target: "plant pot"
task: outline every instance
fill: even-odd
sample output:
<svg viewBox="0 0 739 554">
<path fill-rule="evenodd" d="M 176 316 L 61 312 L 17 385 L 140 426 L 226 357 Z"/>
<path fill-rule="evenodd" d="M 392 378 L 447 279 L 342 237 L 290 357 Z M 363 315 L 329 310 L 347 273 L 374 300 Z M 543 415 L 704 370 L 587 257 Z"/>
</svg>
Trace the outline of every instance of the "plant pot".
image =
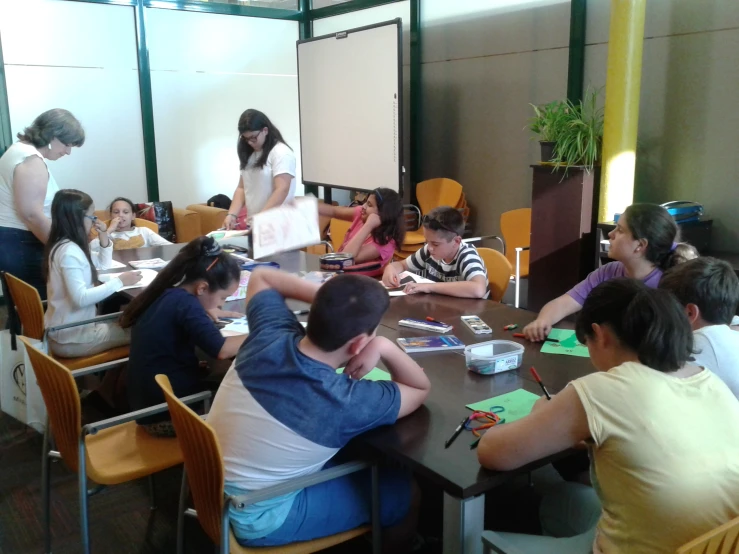
<svg viewBox="0 0 739 554">
<path fill-rule="evenodd" d="M 550 162 L 554 157 L 554 150 L 556 143 L 552 141 L 540 141 L 541 155 L 541 162 Z"/>
</svg>

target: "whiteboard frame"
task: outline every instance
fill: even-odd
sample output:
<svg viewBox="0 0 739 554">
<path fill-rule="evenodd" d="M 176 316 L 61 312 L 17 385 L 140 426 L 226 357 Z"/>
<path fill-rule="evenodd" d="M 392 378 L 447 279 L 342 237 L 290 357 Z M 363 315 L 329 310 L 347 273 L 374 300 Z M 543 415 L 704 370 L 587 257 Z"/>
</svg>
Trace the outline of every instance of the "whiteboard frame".
<svg viewBox="0 0 739 554">
<path fill-rule="evenodd" d="M 296 48 L 298 83 L 298 104 L 300 135 L 301 163 L 301 174 L 304 175 L 303 163 L 304 165 L 303 146 L 304 142 L 302 132 L 302 115 L 300 105 L 300 58 L 299 49 L 302 44 L 321 40 L 332 39 L 336 40 L 339 35 L 349 35 L 381 27 L 392 25 L 396 25 L 398 59 L 397 66 L 397 80 L 398 122 L 396 139 L 398 156 L 398 194 L 403 197 L 403 179 L 405 171 L 404 163 L 403 132 L 403 111 L 404 107 L 403 100 L 403 50 L 402 19 L 396 18 L 391 20 L 315 37 L 298 40 L 296 44 Z M 303 184 L 307 186 L 319 186 L 329 189 L 339 189 L 352 191 L 371 192 L 371 191 L 334 184 L 307 180 L 303 179 Z"/>
</svg>

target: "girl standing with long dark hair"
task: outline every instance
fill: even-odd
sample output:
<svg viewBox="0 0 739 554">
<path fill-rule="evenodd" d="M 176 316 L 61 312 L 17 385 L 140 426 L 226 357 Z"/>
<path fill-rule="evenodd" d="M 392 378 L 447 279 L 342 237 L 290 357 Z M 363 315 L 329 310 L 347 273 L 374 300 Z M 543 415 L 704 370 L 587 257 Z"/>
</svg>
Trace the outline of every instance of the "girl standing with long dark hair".
<svg viewBox="0 0 739 554">
<path fill-rule="evenodd" d="M 223 225 L 227 229 L 235 229 L 237 217 L 242 207 L 246 206 L 247 218 L 267 209 L 279 206 L 294 198 L 296 185 L 296 161 L 294 153 L 284 140 L 281 133 L 265 114 L 257 110 L 249 109 L 242 114 L 238 123 L 239 138 L 237 144 L 237 152 L 239 157 L 241 176 Z"/>
</svg>

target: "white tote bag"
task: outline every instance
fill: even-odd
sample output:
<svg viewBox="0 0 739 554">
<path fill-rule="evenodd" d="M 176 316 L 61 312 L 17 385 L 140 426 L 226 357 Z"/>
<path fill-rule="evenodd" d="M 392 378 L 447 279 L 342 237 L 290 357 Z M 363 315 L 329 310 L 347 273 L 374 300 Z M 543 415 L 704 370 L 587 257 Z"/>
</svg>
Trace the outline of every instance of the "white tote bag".
<svg viewBox="0 0 739 554">
<path fill-rule="evenodd" d="M 6 330 L 0 332 L 0 409 L 7 414 L 31 427 L 40 433 L 44 433 L 46 422 L 46 408 L 24 345 L 20 340 L 16 338 L 16 350 L 13 349 L 10 331 Z M 47 345 L 37 340 L 29 339 L 33 346 L 46 353 Z"/>
</svg>

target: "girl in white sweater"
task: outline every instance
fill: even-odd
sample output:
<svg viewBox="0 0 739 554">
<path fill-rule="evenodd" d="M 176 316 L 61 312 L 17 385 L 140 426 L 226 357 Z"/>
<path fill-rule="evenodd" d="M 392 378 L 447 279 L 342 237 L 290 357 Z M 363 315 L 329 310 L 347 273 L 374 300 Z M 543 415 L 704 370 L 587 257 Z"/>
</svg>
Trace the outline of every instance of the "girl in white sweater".
<svg viewBox="0 0 739 554">
<path fill-rule="evenodd" d="M 142 278 L 138 272 L 126 272 L 97 287 L 97 269 L 108 269 L 112 260 L 112 242 L 108 236 L 106 226 L 93 215 L 94 207 L 91 197 L 83 192 L 71 189 L 63 189 L 56 193 L 51 206 L 51 226 L 44 263 L 44 272 L 47 277 L 48 307 L 45 316 L 45 324 L 47 328 L 90 319 L 96 316 L 96 304 L 113 294 L 124 286 L 135 284 Z M 54 354 L 63 357 L 80 357 L 94 354 L 130 343 L 129 333 L 113 322 L 100 322 L 61 330 L 49 333 L 49 347 Z M 99 233 L 99 249 L 92 258 L 87 238 L 93 225 Z"/>
<path fill-rule="evenodd" d="M 118 250 L 173 244 L 149 228 L 135 226 L 135 209 L 131 200 L 123 197 L 118 197 L 110 204 L 109 209 L 112 218 L 108 227 L 107 232 L 113 244 L 113 250 Z M 96 252 L 100 247 L 100 240 L 96 237 L 90 244 L 91 251 Z"/>
</svg>

